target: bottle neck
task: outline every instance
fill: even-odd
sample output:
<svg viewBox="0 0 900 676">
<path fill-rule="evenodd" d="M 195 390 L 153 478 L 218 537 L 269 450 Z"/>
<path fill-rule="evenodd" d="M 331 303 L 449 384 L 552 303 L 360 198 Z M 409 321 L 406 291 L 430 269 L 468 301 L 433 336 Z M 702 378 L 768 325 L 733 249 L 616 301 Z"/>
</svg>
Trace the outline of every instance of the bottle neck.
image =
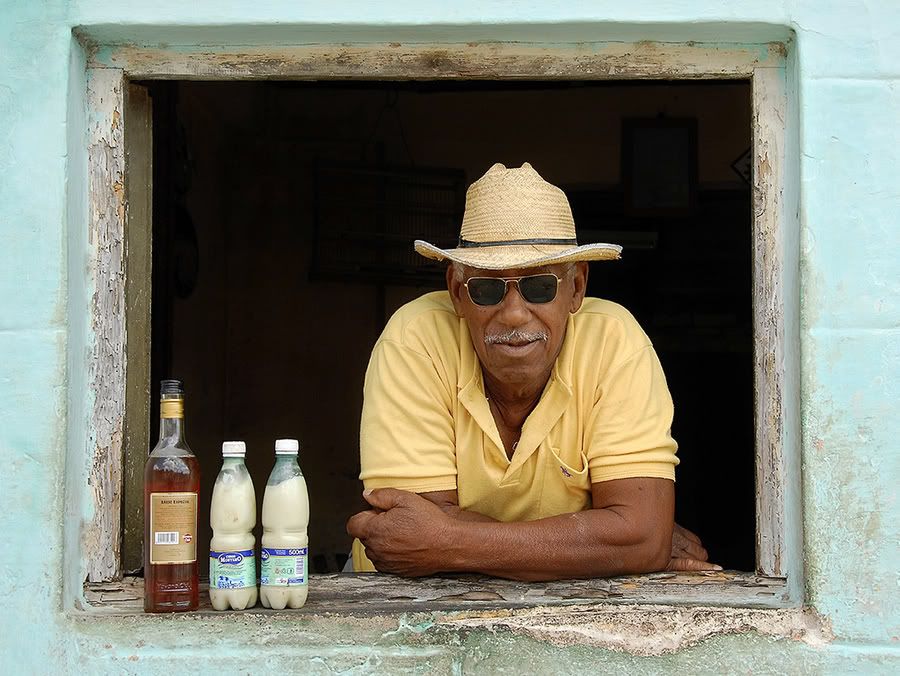
<svg viewBox="0 0 900 676">
<path fill-rule="evenodd" d="M 291 454 L 289 455 L 276 455 L 275 463 L 272 471 L 272 475 L 278 477 L 288 477 L 299 473 L 298 454 Z"/>
<path fill-rule="evenodd" d="M 241 457 L 236 457 L 231 456 L 227 457 L 223 457 L 223 468 L 234 468 L 245 464 L 245 459 Z"/>
<path fill-rule="evenodd" d="M 169 395 L 164 394 L 160 402 L 160 445 L 182 447 L 184 440 L 184 403 L 183 396 L 179 394 Z"/>
<path fill-rule="evenodd" d="M 159 439 L 160 445 L 178 447 L 183 445 L 184 439 L 184 418 L 162 417 L 160 420 L 160 430 Z"/>
</svg>

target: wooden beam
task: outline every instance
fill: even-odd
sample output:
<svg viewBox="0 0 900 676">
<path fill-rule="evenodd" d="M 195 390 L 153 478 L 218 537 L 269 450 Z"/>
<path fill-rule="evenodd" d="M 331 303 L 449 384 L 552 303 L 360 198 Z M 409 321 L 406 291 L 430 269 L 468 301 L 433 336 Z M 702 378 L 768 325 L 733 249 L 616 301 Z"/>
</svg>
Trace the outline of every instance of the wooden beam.
<svg viewBox="0 0 900 676">
<path fill-rule="evenodd" d="M 355 79 L 378 80 L 409 79 L 581 79 L 585 80 L 658 79 L 748 79 L 759 67 L 777 67 L 783 63 L 784 44 L 772 43 L 761 49 L 759 45 L 712 45 L 648 42 L 633 43 L 584 43 L 553 45 L 511 43 L 433 44 L 312 45 L 283 47 L 252 47 L 221 49 L 184 46 L 176 51 L 160 47 L 119 46 L 102 50 L 89 47 L 90 66 L 125 69 L 132 78 L 221 80 L 226 79 Z"/>
<path fill-rule="evenodd" d="M 752 80 L 753 124 L 753 292 L 756 427 L 757 570 L 760 574 L 783 577 L 787 575 L 784 557 L 786 473 L 784 420 L 786 399 L 785 381 L 784 290 L 784 205 L 783 201 L 786 109 L 785 72 L 777 69 L 757 69 Z"/>
<path fill-rule="evenodd" d="M 90 519 L 82 527 L 82 551 L 88 579 L 94 581 L 115 579 L 120 576 L 121 510 L 124 423 L 126 396 L 125 367 L 125 247 L 124 230 L 126 217 L 124 131 L 123 124 L 124 98 L 124 72 L 117 69 L 88 69 L 87 77 L 88 131 L 88 242 L 93 252 L 88 271 L 92 284 L 92 353 L 88 369 L 89 394 L 93 399 L 89 467 Z"/>
<path fill-rule="evenodd" d="M 126 572 L 138 570 L 143 564 L 143 471 L 149 447 L 150 413 L 150 373 L 152 222 L 153 213 L 152 190 L 152 103 L 146 87 L 128 83 L 125 98 L 125 105 L 126 217 L 125 231 L 126 251 L 125 305 L 126 319 L 126 402 L 124 426 L 123 523 L 122 569 Z"/>
<path fill-rule="evenodd" d="M 662 573 L 614 578 L 537 583 L 519 582 L 472 575 L 410 579 L 380 574 L 344 574 L 316 575 L 311 578 L 308 603 L 300 613 L 323 613 L 357 616 L 389 613 L 474 610 L 546 607 L 594 604 L 663 604 L 778 608 L 788 606 L 784 580 L 763 577 L 748 573 L 725 571 L 705 573 Z M 142 578 L 125 578 L 121 583 L 86 584 L 85 597 L 88 604 L 98 611 L 112 614 L 131 615 L 142 614 L 143 582 Z M 207 589 L 203 584 L 199 613 L 217 614 L 210 606 Z M 252 613 L 284 614 L 258 607 Z"/>
</svg>

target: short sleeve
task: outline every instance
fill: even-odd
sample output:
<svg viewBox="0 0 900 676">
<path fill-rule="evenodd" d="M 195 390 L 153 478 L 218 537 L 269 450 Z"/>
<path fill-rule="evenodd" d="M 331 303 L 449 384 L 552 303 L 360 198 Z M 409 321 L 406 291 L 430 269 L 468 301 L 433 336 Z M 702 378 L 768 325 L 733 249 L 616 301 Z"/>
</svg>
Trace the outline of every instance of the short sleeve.
<svg viewBox="0 0 900 676">
<path fill-rule="evenodd" d="M 661 365 L 652 346 L 647 345 L 616 367 L 603 379 L 598 398 L 590 414 L 585 442 L 592 483 L 622 478 L 649 477 L 675 479 L 674 467 L 679 463 L 676 455 L 677 445 L 671 435 L 673 404 Z"/>
<path fill-rule="evenodd" d="M 424 492 L 457 489 L 456 476 L 455 436 L 449 386 L 430 357 L 393 340 L 383 338 L 375 345 L 366 374 L 360 436 L 361 478 L 366 488 L 391 487 L 416 492 Z"/>
</svg>

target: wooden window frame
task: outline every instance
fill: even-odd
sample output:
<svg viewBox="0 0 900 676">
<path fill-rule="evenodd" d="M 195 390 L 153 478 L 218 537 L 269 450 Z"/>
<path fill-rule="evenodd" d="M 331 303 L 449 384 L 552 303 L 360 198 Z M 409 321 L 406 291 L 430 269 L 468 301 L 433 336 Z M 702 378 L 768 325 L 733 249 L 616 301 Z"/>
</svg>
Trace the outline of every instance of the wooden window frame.
<svg viewBox="0 0 900 676">
<path fill-rule="evenodd" d="M 643 576 L 639 581 L 640 593 L 626 593 L 627 583 L 613 597 L 622 602 L 658 602 L 763 607 L 797 606 L 803 602 L 803 586 L 800 481 L 799 306 L 799 172 L 796 104 L 789 44 L 713 45 L 668 43 L 488 44 L 382 44 L 243 48 L 239 50 L 97 46 L 82 38 L 87 60 L 88 239 L 90 246 L 89 277 L 95 291 L 90 315 L 94 349 L 88 363 L 88 380 L 96 396 L 91 413 L 92 433 L 85 449 L 90 469 L 88 499 L 91 518 L 81 526 L 79 556 L 96 598 L 106 582 L 123 580 L 123 530 L 128 541 L 141 541 L 140 497 L 123 504 L 123 485 L 131 486 L 128 496 L 140 496 L 142 468 L 149 439 L 150 250 L 151 246 L 151 115 L 146 90 L 132 81 L 157 79 L 252 80 L 556 79 L 561 80 L 744 80 L 752 83 L 753 189 L 753 289 L 756 445 L 756 573 L 712 576 Z M 323 584 L 340 588 L 336 577 L 323 576 Z M 610 581 L 594 581 L 593 588 L 609 587 Z"/>
</svg>

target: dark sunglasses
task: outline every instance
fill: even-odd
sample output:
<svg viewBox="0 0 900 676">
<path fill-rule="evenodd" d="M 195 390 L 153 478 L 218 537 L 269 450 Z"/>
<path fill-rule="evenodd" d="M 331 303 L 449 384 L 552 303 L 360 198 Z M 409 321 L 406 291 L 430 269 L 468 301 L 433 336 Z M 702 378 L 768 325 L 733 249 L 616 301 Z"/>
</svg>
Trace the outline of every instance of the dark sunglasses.
<svg viewBox="0 0 900 676">
<path fill-rule="evenodd" d="M 544 273 L 533 275 L 509 278 L 489 277 L 471 277 L 464 284 L 473 303 L 480 306 L 492 306 L 501 303 L 505 296 L 509 282 L 515 282 L 523 299 L 531 304 L 543 304 L 553 301 L 556 297 L 561 278 L 552 273 Z"/>
</svg>

